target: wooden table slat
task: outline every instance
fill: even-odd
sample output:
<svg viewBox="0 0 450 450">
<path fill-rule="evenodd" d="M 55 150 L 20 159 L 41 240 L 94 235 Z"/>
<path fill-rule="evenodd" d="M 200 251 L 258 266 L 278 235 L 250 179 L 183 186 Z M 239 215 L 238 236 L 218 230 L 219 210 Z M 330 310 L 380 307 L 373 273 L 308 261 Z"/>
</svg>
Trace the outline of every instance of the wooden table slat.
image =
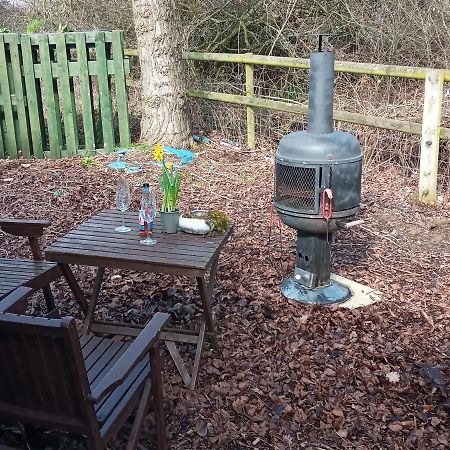
<svg viewBox="0 0 450 450">
<path fill-rule="evenodd" d="M 185 242 L 195 246 L 216 245 L 222 241 L 224 234 L 217 234 L 213 236 L 207 235 L 193 235 L 188 233 L 180 232 L 173 234 L 165 234 L 161 232 L 160 228 L 156 227 L 154 230 L 154 236 L 164 240 L 165 243 L 172 244 Z M 115 231 L 115 227 L 122 224 L 119 222 L 91 223 L 87 222 L 82 224 L 67 235 L 78 234 L 84 232 L 84 234 L 91 233 L 89 234 L 101 237 L 108 235 L 111 236 L 120 237 L 121 235 L 125 237 L 139 237 L 137 230 L 133 230 L 128 233 L 119 233 Z M 125 225 L 131 227 L 133 225 L 125 220 Z"/>
<path fill-rule="evenodd" d="M 140 238 L 131 238 L 109 237 L 102 237 L 102 245 L 133 250 L 147 250 L 147 254 L 150 250 L 154 253 L 172 253 L 175 251 L 179 254 L 196 255 L 201 256 L 205 255 L 211 257 L 218 245 L 210 245 L 207 247 L 198 247 L 186 244 L 182 244 L 178 245 L 174 244 L 170 244 L 158 245 L 158 237 L 153 236 L 153 239 L 156 239 L 157 244 L 151 247 L 145 246 L 139 243 Z M 58 244 L 65 243 L 73 243 L 75 239 L 81 244 L 92 244 L 92 236 L 80 234 L 69 234 L 58 240 Z"/>
<path fill-rule="evenodd" d="M 55 247 L 63 247 L 90 248 L 99 247 L 102 249 L 111 249 L 114 253 L 126 251 L 136 253 L 136 255 L 144 254 L 144 256 L 149 254 L 156 255 L 160 255 L 163 257 L 167 257 L 167 255 L 178 256 L 182 259 L 187 259 L 189 260 L 193 258 L 202 259 L 209 259 L 213 254 L 217 247 L 202 251 L 195 248 L 191 248 L 182 246 L 171 246 L 169 247 L 157 242 L 154 246 L 145 246 L 136 241 L 121 242 L 119 241 L 110 241 L 102 240 L 101 244 L 97 245 L 95 240 L 93 243 L 92 239 L 78 239 L 75 241 L 69 237 L 64 237 L 55 244 Z"/>
<path fill-rule="evenodd" d="M 60 261 L 59 255 L 85 257 L 86 265 L 91 265 L 88 261 L 89 257 L 96 258 L 105 258 L 105 267 L 109 267 L 108 261 L 118 260 L 126 262 L 131 262 L 135 264 L 136 271 L 140 269 L 139 264 L 155 264 L 197 268 L 204 268 L 208 259 L 200 259 L 196 258 L 190 259 L 183 259 L 174 257 L 170 258 L 159 255 L 147 255 L 140 253 L 126 254 L 122 252 L 115 252 L 111 249 L 100 246 L 92 246 L 88 249 L 75 244 L 71 246 L 68 243 L 66 247 L 59 244 L 56 244 L 46 251 L 46 257 L 51 260 Z M 73 262 L 73 264 L 79 264 L 79 262 Z M 67 259 L 64 261 L 67 263 Z"/>
<path fill-rule="evenodd" d="M 92 241 L 93 237 L 100 239 L 105 242 L 130 243 L 138 243 L 142 238 L 136 234 L 130 233 L 123 234 L 115 232 L 109 233 L 99 233 L 94 226 L 92 229 L 81 226 L 58 240 L 65 239 L 74 240 L 72 239 L 88 240 Z M 197 241 L 179 238 L 178 239 L 172 238 L 170 240 L 160 233 L 155 233 L 151 236 L 168 248 L 178 248 L 178 247 L 201 251 L 209 251 L 216 248 L 219 243 L 216 241 L 207 241 L 205 237 L 203 241 Z"/>
</svg>

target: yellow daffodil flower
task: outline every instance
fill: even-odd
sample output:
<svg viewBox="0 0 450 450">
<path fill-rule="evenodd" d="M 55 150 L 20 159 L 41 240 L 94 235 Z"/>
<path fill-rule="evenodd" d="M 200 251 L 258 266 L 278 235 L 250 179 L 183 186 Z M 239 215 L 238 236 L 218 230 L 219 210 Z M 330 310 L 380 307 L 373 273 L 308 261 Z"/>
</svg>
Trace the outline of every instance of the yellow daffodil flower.
<svg viewBox="0 0 450 450">
<path fill-rule="evenodd" d="M 153 157 L 155 161 L 159 162 L 163 161 L 164 157 L 164 151 L 163 146 L 159 143 L 157 143 L 154 148 L 153 153 Z"/>
<path fill-rule="evenodd" d="M 170 161 L 166 163 L 166 167 L 168 170 L 172 170 L 174 165 L 172 161 L 171 163 Z"/>
</svg>

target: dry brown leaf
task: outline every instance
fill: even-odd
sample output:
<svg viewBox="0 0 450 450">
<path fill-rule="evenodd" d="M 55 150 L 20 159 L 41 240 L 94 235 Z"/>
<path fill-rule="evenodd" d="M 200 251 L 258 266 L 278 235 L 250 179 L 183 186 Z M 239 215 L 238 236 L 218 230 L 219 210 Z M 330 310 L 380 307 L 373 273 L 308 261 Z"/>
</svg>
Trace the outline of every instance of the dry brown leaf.
<svg viewBox="0 0 450 450">
<path fill-rule="evenodd" d="M 398 372 L 393 371 L 385 374 L 385 377 L 388 379 L 390 383 L 398 383 L 400 380 L 400 376 Z"/>
</svg>

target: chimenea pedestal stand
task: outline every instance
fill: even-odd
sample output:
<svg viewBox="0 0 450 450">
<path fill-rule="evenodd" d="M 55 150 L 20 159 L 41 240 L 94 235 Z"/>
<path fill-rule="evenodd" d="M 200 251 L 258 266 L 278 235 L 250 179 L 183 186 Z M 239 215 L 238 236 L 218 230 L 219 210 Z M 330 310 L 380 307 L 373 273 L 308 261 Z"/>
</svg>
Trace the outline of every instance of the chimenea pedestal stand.
<svg viewBox="0 0 450 450">
<path fill-rule="evenodd" d="M 349 288 L 341 283 L 330 279 L 331 249 L 331 234 L 315 233 L 311 233 L 298 231 L 297 246 L 297 256 L 296 265 L 293 277 L 285 279 L 281 285 L 281 289 L 284 296 L 290 299 L 302 302 L 325 305 L 346 301 L 351 295 Z"/>
</svg>

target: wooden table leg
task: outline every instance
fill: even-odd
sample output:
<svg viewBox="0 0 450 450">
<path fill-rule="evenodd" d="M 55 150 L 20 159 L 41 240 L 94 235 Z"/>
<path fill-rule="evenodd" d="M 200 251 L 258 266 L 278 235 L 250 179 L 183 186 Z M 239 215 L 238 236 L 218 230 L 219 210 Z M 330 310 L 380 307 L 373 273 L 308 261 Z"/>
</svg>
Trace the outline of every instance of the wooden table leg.
<svg viewBox="0 0 450 450">
<path fill-rule="evenodd" d="M 97 273 L 94 285 L 94 287 L 89 304 L 88 310 L 86 315 L 84 327 L 84 332 L 89 334 L 94 317 L 96 304 L 98 300 L 105 269 L 104 267 L 97 267 Z"/>
<path fill-rule="evenodd" d="M 202 323 L 200 327 L 199 339 L 197 345 L 193 368 L 192 373 L 191 380 L 188 388 L 192 390 L 196 388 L 195 387 L 199 369 L 201 356 L 205 334 L 206 324 L 202 320 Z"/>
<path fill-rule="evenodd" d="M 219 348 L 214 322 L 212 315 L 211 305 L 211 301 L 213 290 L 218 264 L 218 256 L 214 261 L 211 267 L 210 272 L 208 283 L 207 284 L 204 276 L 196 277 L 199 290 L 203 308 L 203 313 L 208 330 L 211 333 L 212 343 L 215 349 Z"/>
<path fill-rule="evenodd" d="M 61 271 L 74 295 L 76 300 L 84 314 L 86 314 L 88 309 L 88 304 L 85 297 L 68 264 L 59 263 L 59 268 L 60 266 Z"/>
<path fill-rule="evenodd" d="M 179 373 L 182 378 L 184 383 L 186 387 L 189 387 L 191 382 L 191 378 L 179 352 L 175 342 L 171 341 L 165 341 L 166 346 Z"/>
</svg>

